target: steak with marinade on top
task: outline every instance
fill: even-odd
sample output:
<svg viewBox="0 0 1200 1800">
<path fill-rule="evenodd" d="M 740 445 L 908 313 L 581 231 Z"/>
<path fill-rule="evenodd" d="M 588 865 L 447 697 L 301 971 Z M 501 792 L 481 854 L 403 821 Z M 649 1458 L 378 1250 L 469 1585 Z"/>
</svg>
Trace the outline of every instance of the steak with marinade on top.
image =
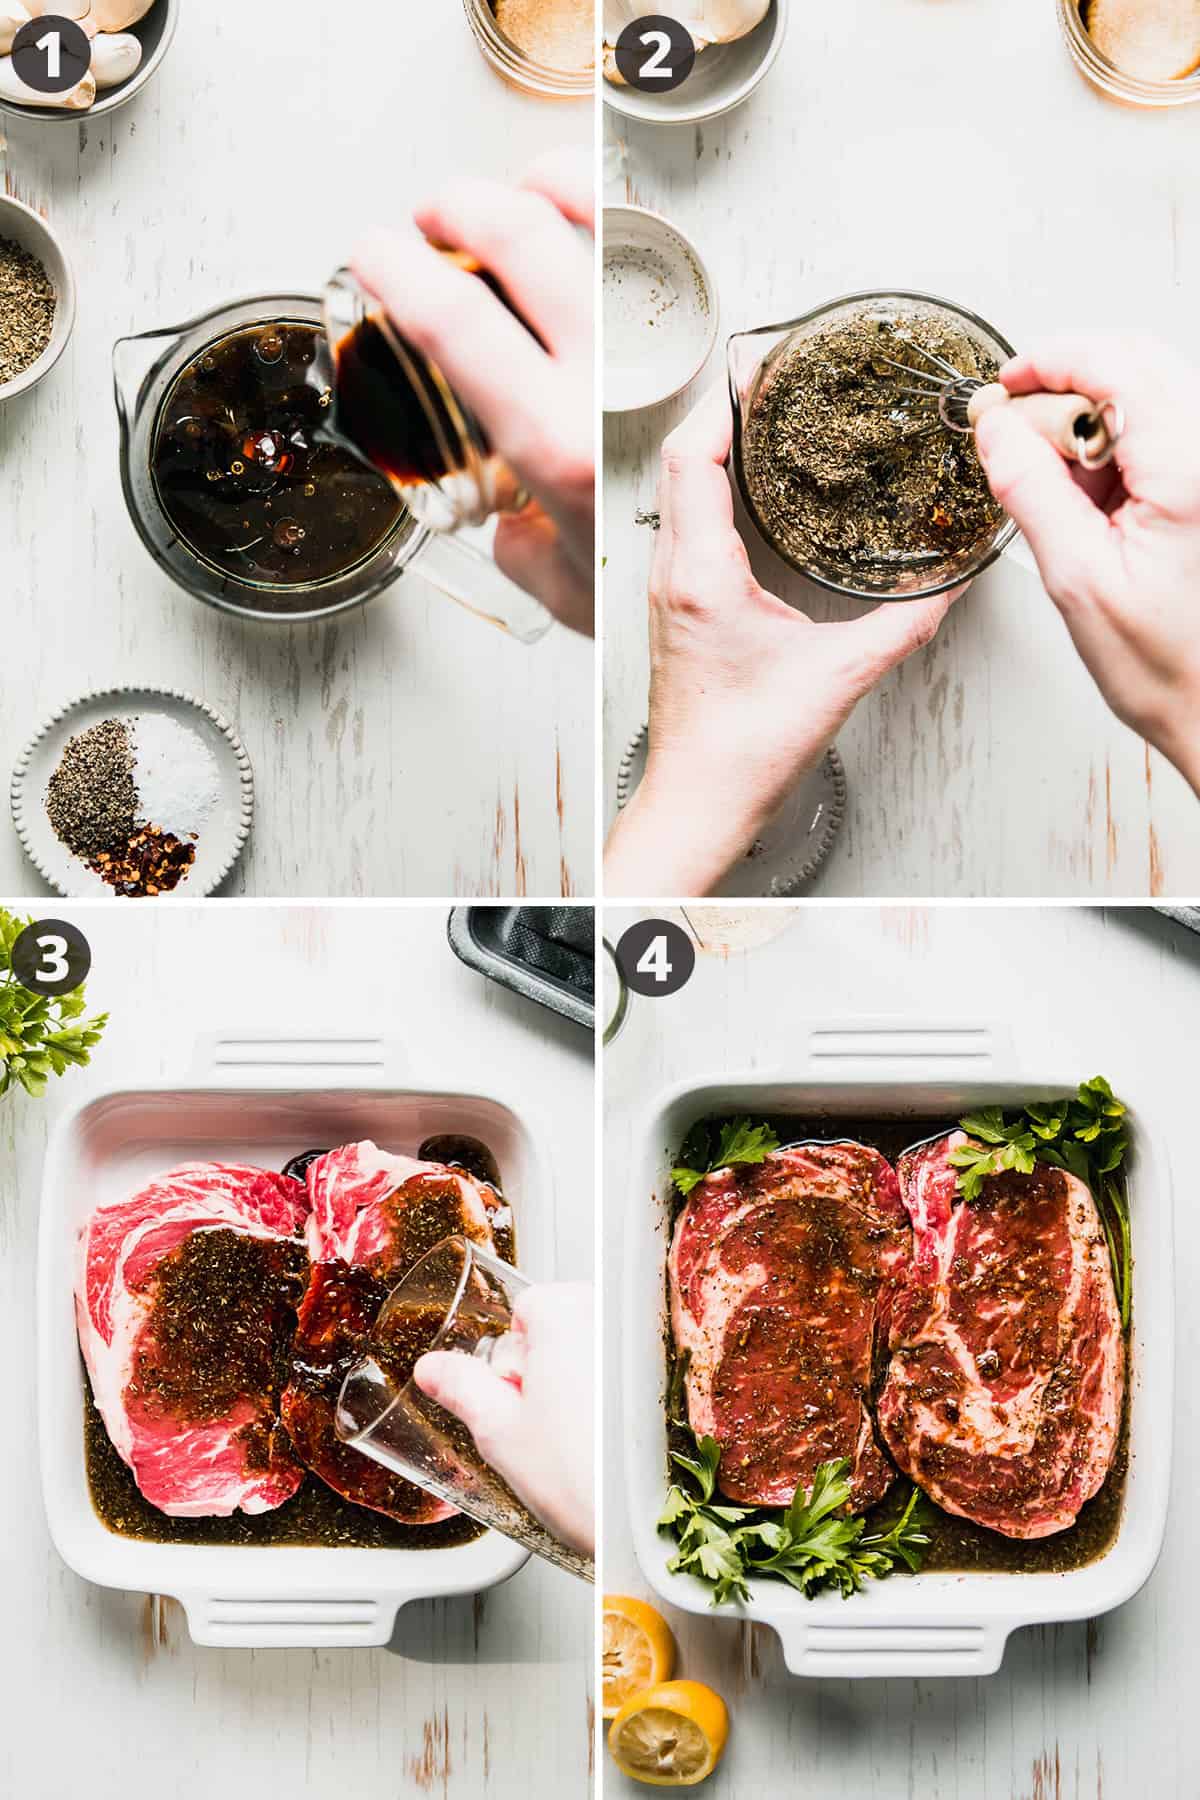
<svg viewBox="0 0 1200 1800">
<path fill-rule="evenodd" d="M 876 1439 L 870 1405 L 876 1367 L 884 1355 L 894 1293 L 906 1267 L 911 1237 L 894 1170 L 879 1152 L 853 1141 L 802 1144 L 774 1151 L 761 1164 L 717 1170 L 693 1188 L 675 1226 L 668 1264 L 672 1326 L 677 1354 L 684 1359 L 688 1420 L 697 1436 L 711 1435 L 722 1447 L 718 1484 L 727 1499 L 746 1504 L 786 1506 L 800 1483 L 808 1486 L 823 1461 L 848 1459 L 853 1505 L 860 1512 L 884 1496 L 896 1474 Z"/>
<path fill-rule="evenodd" d="M 278 1406 L 297 1301 L 308 1262 L 301 1234 L 308 1208 L 303 1185 L 289 1177 L 242 1165 L 193 1163 L 155 1179 L 129 1198 L 96 1209 L 80 1231 L 75 1299 L 79 1339 L 96 1404 L 111 1440 L 148 1501 L 168 1516 L 184 1518 L 267 1512 L 291 1498 L 305 1477 L 280 1426 Z"/>
<path fill-rule="evenodd" d="M 944 1509 L 1013 1538 L 1035 1539 L 1066 1530 L 1105 1480 L 1118 1442 L 1124 1385 L 1124 1345 L 1107 1246 L 1092 1194 L 1083 1181 L 1040 1162 L 1030 1175 L 1008 1172 L 985 1178 L 977 1200 L 963 1201 L 949 1154 L 970 1140 L 961 1130 L 904 1154 L 899 1165 L 901 1189 L 914 1231 L 914 1256 L 892 1316 L 890 1365 L 877 1410 L 883 1436 L 897 1464 Z"/>
<path fill-rule="evenodd" d="M 293 1346 L 291 1378 L 282 1399 L 282 1416 L 297 1454 L 314 1473 L 345 1498 L 406 1523 L 428 1525 L 450 1516 L 456 1510 L 338 1439 L 334 1427 L 336 1404 L 345 1375 L 362 1354 L 385 1297 L 419 1258 L 447 1236 L 459 1234 L 495 1253 L 494 1226 L 510 1221 L 507 1207 L 495 1189 L 445 1165 L 392 1155 L 366 1140 L 330 1151 L 312 1161 L 306 1172 L 310 1211 L 306 1232 L 311 1265 Z"/>
</svg>

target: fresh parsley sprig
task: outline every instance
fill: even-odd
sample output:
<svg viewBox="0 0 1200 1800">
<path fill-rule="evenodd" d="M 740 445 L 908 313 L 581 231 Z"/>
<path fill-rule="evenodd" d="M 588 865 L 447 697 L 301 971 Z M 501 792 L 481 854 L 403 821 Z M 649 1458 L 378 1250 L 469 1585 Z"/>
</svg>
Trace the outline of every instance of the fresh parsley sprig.
<svg viewBox="0 0 1200 1800">
<path fill-rule="evenodd" d="M 968 1204 L 979 1197 L 984 1179 L 1007 1170 L 1029 1174 L 1038 1160 L 1066 1170 L 1084 1182 L 1093 1193 L 1106 1239 L 1122 1323 L 1126 1327 L 1130 1320 L 1132 1261 L 1130 1220 L 1123 1164 L 1128 1146 L 1125 1107 L 1102 1076 L 1080 1084 L 1075 1097 L 1027 1106 L 1014 1115 L 994 1106 L 960 1118 L 959 1125 L 974 1141 L 950 1153 L 949 1160 L 958 1171 L 957 1186 Z"/>
<path fill-rule="evenodd" d="M 672 1169 L 672 1180 L 685 1197 L 708 1173 L 730 1166 L 761 1163 L 779 1144 L 778 1136 L 768 1124 L 753 1124 L 747 1117 L 722 1125 L 716 1147 L 712 1143 L 712 1128 L 706 1123 L 692 1130 L 682 1152 L 704 1166 L 677 1166 Z"/>
<path fill-rule="evenodd" d="M 99 1041 L 107 1021 L 107 1014 L 81 1020 L 85 1005 L 83 988 L 59 997 L 40 996 L 21 986 L 11 968 L 11 950 L 18 936 L 33 919 L 19 917 L 0 907 L 0 1097 L 16 1082 L 35 1098 L 43 1093 L 51 1075 L 62 1076 L 68 1067 L 88 1064 L 91 1050 Z"/>
<path fill-rule="evenodd" d="M 713 1586 L 713 1604 L 748 1599 L 750 1579 L 779 1578 L 810 1598 L 824 1589 L 837 1589 L 845 1598 L 861 1590 L 867 1580 L 885 1578 L 900 1564 L 918 1571 L 928 1539 L 917 1518 L 919 1492 L 914 1486 L 902 1514 L 887 1532 L 867 1533 L 865 1519 L 847 1514 L 851 1491 L 846 1459 L 822 1462 L 808 1491 L 799 1484 L 787 1509 L 748 1508 L 721 1503 L 716 1499 L 721 1447 L 712 1437 L 694 1438 L 696 1456 L 673 1453 L 671 1460 L 690 1478 L 689 1485 L 672 1484 L 657 1529 L 674 1537 L 679 1547 L 667 1566 L 673 1572 L 690 1572 Z"/>
</svg>

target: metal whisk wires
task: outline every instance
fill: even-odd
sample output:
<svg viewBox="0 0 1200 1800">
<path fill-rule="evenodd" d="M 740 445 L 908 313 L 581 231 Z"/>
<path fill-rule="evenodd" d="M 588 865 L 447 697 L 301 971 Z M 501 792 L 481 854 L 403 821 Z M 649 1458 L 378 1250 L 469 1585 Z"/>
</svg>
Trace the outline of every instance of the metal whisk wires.
<svg viewBox="0 0 1200 1800">
<path fill-rule="evenodd" d="M 888 357 L 880 358 L 889 366 L 910 378 L 913 384 L 899 387 L 900 393 L 935 402 L 942 424 L 952 431 L 968 435 L 972 429 L 968 414 L 971 399 L 983 384 L 979 378 L 967 376 L 942 357 L 914 343 L 905 346 L 914 354 L 923 358 L 934 367 L 926 369 Z"/>
</svg>

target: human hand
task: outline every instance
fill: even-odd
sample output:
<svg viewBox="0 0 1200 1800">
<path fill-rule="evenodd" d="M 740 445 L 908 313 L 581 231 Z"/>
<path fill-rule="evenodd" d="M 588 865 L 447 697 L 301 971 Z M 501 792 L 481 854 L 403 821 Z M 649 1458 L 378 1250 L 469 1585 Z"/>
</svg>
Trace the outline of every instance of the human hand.
<svg viewBox="0 0 1200 1800">
<path fill-rule="evenodd" d="M 594 1553 L 592 1289 L 584 1283 L 535 1286 L 523 1291 L 513 1307 L 511 1353 L 504 1374 L 460 1351 L 427 1352 L 415 1365 L 413 1378 L 424 1393 L 462 1421 L 471 1432 L 480 1454 L 560 1542 L 588 1556 Z"/>
<path fill-rule="evenodd" d="M 663 445 L 659 527 L 650 584 L 650 726 L 647 773 L 610 834 L 606 857 L 606 893 L 610 896 L 704 895 L 744 853 L 803 772 L 816 763 L 859 701 L 895 665 L 931 640 L 955 595 L 883 604 L 851 622 L 818 624 L 759 586 L 734 523 L 732 496 L 724 465 L 732 435 L 731 405 L 723 388 L 714 388 Z"/>
<path fill-rule="evenodd" d="M 1012 394 L 1077 391 L 1098 402 L 1112 399 L 1125 413 L 1125 429 L 1109 467 L 1090 473 L 1068 462 L 1020 417 L 1020 410 L 1001 405 L 981 418 L 975 433 L 979 454 L 995 496 L 1024 531 L 1048 592 L 1062 614 L 1075 646 L 1115 715 L 1168 756 L 1200 795 L 1200 453 L 1194 431 L 1200 412 L 1200 372 L 1167 346 L 1150 339 L 1088 337 L 1046 342 L 1006 365 L 999 377 Z"/>
<path fill-rule="evenodd" d="M 358 246 L 351 263 L 362 284 L 380 300 L 404 336 L 438 365 L 478 418 L 494 450 L 508 463 L 533 498 L 521 512 L 499 517 L 493 552 L 500 570 L 576 631 L 592 632 L 594 613 L 595 436 L 593 418 L 593 257 L 573 226 L 595 227 L 591 169 L 587 159 L 565 154 L 539 160 L 517 188 L 489 180 L 458 181 L 413 215 L 424 238 L 377 229 Z M 432 244 L 471 252 L 500 285 L 519 318 L 483 282 L 435 252 Z"/>
</svg>

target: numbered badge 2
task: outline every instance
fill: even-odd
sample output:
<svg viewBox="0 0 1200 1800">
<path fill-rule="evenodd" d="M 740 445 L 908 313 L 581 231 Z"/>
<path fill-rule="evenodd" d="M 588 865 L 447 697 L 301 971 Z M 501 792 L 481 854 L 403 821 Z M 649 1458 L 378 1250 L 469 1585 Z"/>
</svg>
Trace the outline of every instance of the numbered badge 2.
<svg viewBox="0 0 1200 1800">
<path fill-rule="evenodd" d="M 688 933 L 676 923 L 660 919 L 642 920 L 626 930 L 617 943 L 615 953 L 619 971 L 626 985 L 632 992 L 649 997 L 662 997 L 679 993 L 694 972 L 696 956 L 695 947 Z"/>
<path fill-rule="evenodd" d="M 696 47 L 691 35 L 679 21 L 666 15 L 650 14 L 635 20 L 623 29 L 614 48 L 615 61 L 622 80 L 628 85 L 646 93 L 664 93 L 680 87 L 692 73 L 696 59 Z"/>
</svg>

